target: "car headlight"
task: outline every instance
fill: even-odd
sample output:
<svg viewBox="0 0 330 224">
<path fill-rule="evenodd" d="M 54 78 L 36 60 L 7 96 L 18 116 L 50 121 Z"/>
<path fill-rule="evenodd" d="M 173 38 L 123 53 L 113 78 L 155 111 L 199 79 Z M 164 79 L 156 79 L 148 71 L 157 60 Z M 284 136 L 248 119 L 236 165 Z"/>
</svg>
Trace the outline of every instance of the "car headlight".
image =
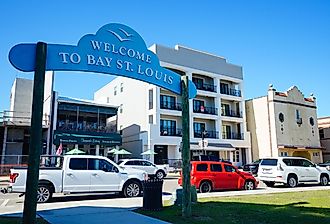
<svg viewBox="0 0 330 224">
<path fill-rule="evenodd" d="M 329 172 L 330 170 L 330 166 L 326 166 L 326 168 Z"/>
</svg>

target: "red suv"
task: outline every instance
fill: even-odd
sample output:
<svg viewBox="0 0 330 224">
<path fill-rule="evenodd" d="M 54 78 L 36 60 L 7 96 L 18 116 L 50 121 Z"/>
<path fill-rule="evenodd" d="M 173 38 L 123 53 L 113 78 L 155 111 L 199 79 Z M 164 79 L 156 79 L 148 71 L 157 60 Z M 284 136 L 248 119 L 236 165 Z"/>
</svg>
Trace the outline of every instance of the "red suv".
<svg viewBox="0 0 330 224">
<path fill-rule="evenodd" d="M 202 193 L 209 192 L 213 190 L 234 189 L 241 189 L 252 190 L 256 188 L 259 182 L 250 173 L 244 172 L 239 171 L 236 167 L 230 164 L 222 162 L 204 161 L 191 161 L 191 185 L 193 185 Z M 182 186 L 182 173 L 177 183 Z"/>
</svg>

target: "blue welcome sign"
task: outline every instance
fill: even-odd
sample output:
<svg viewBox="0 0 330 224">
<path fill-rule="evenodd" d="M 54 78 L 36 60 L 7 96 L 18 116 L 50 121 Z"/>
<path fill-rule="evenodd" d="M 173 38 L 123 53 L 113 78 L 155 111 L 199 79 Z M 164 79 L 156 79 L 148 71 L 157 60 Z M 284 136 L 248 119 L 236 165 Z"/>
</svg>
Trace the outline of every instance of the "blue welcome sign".
<svg viewBox="0 0 330 224">
<path fill-rule="evenodd" d="M 149 50 L 141 36 L 131 28 L 123 24 L 111 23 L 100 28 L 95 35 L 91 34 L 87 34 L 80 39 L 77 46 L 54 44 L 47 44 L 46 70 L 57 71 L 84 71 L 108 74 L 127 77 L 139 80 L 153 84 L 169 90 L 177 94 L 181 94 L 181 76 L 173 71 L 162 67 L 156 54 Z M 36 44 L 18 44 L 11 49 L 9 53 L 9 59 L 12 65 L 19 70 L 26 72 L 30 72 L 35 70 Z M 195 98 L 197 91 L 193 82 L 189 79 L 189 98 Z"/>
</svg>

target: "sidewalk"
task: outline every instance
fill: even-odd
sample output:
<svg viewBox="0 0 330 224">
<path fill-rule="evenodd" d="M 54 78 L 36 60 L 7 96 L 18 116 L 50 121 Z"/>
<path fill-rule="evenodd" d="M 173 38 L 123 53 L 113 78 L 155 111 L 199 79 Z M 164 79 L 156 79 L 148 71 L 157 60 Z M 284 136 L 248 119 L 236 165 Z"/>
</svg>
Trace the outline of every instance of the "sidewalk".
<svg viewBox="0 0 330 224">
<path fill-rule="evenodd" d="M 116 208 L 112 207 L 82 206 L 66 208 L 59 209 L 55 209 L 38 212 L 38 215 L 45 219 L 48 222 L 52 224 L 63 224 L 67 223 L 74 224 L 81 224 L 85 223 L 92 224 L 103 224 L 106 222 L 112 223 L 129 224 L 133 223 L 138 224 L 166 224 L 166 222 L 146 216 L 133 212 L 133 208 Z"/>
<path fill-rule="evenodd" d="M 74 201 L 59 202 L 53 203 L 38 204 L 37 211 L 37 215 L 41 217 L 51 224 L 82 224 L 86 223 L 91 224 L 117 223 L 124 224 L 128 224 L 132 223 L 139 224 L 168 224 L 166 222 L 146 216 L 134 212 L 134 210 L 143 206 L 143 200 L 142 196 L 137 198 L 126 198 L 106 199 L 96 200 Z M 16 216 L 21 217 L 23 209 L 23 203 L 19 207 L 0 207 L 0 215 Z M 169 200 L 172 196 L 166 195 L 168 196 L 163 196 L 163 200 Z"/>
</svg>

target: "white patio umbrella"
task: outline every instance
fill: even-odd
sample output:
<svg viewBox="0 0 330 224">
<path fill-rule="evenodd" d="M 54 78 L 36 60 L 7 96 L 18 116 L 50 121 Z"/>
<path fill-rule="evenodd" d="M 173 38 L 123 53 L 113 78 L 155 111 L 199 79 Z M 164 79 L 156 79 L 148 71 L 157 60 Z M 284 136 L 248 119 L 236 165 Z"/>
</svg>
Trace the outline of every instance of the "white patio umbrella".
<svg viewBox="0 0 330 224">
<path fill-rule="evenodd" d="M 142 153 L 140 154 L 142 155 L 155 155 L 159 153 L 154 152 L 154 151 L 150 149 Z"/>
<path fill-rule="evenodd" d="M 133 154 L 131 152 L 127 151 L 126 150 L 122 148 L 123 149 L 117 150 L 119 151 L 114 152 L 114 154 L 119 155 L 128 155 Z"/>
<path fill-rule="evenodd" d="M 83 154 L 87 153 L 83 151 L 78 149 L 79 148 L 75 148 L 71 150 L 64 154 L 67 155 L 75 155 Z"/>
<path fill-rule="evenodd" d="M 112 149 L 107 152 L 109 153 L 113 153 L 113 154 L 118 151 L 120 150 L 116 148 L 112 148 Z"/>
</svg>

